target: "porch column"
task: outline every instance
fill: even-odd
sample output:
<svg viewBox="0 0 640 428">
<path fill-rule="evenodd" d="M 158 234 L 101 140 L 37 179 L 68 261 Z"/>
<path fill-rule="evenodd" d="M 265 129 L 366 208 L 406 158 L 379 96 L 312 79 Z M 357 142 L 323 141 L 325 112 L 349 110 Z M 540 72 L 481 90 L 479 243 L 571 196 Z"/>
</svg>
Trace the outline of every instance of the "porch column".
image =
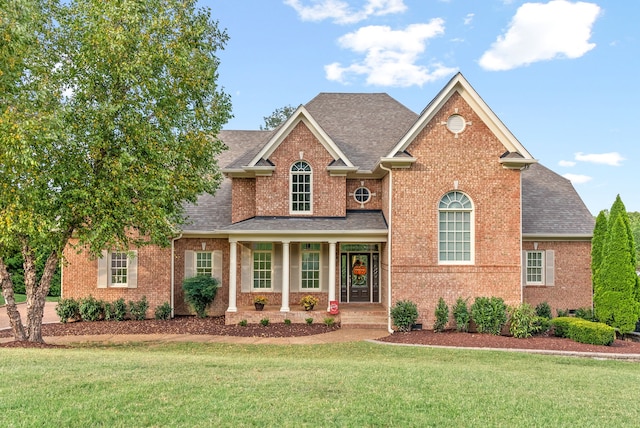
<svg viewBox="0 0 640 428">
<path fill-rule="evenodd" d="M 237 280 L 236 276 L 237 266 L 237 241 L 229 239 L 230 247 L 230 256 L 229 287 L 229 306 L 227 310 L 229 312 L 237 312 L 236 285 Z"/>
<path fill-rule="evenodd" d="M 329 283 L 328 304 L 327 311 L 330 312 L 330 302 L 336 300 L 336 241 L 329 241 L 329 262 L 328 260 L 329 267 Z"/>
<path fill-rule="evenodd" d="M 289 281 L 290 259 L 290 241 L 283 241 L 282 244 L 282 305 L 280 311 L 283 312 L 290 312 L 289 302 L 289 298 L 290 286 Z"/>
</svg>

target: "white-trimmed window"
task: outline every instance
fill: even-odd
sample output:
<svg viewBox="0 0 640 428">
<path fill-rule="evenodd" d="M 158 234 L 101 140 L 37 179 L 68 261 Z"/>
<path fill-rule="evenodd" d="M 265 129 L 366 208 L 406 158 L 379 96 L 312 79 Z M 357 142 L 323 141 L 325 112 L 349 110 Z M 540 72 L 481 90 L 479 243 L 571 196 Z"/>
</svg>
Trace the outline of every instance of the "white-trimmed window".
<svg viewBox="0 0 640 428">
<path fill-rule="evenodd" d="M 474 238 L 473 233 L 473 204 L 467 195 L 458 191 L 453 191 L 444 195 L 439 203 L 439 221 L 438 258 L 440 263 L 445 264 L 472 264 L 474 255 L 473 252 Z"/>
<path fill-rule="evenodd" d="M 272 279 L 273 273 L 272 269 L 273 251 L 273 243 L 254 243 L 253 252 L 253 289 L 260 290 L 272 290 Z"/>
<path fill-rule="evenodd" d="M 532 250 L 530 251 L 524 251 L 523 264 L 523 279 L 526 285 L 543 285 L 550 286 L 554 285 L 554 263 L 554 250 Z"/>
<path fill-rule="evenodd" d="M 301 288 L 304 290 L 318 290 L 320 287 L 320 276 L 321 266 L 320 262 L 321 252 L 321 243 L 301 243 Z"/>
<path fill-rule="evenodd" d="M 312 170 L 310 165 L 304 161 L 298 161 L 292 165 L 290 172 L 290 213 L 303 213 L 307 214 L 312 213 Z"/>
<path fill-rule="evenodd" d="M 98 269 L 97 288 L 115 287 L 126 288 L 137 288 L 137 251 L 128 251 L 130 252 L 116 251 L 103 251 L 101 256 L 98 260 Z"/>
<path fill-rule="evenodd" d="M 184 278 L 189 278 L 200 275 L 211 276 L 218 279 L 222 283 L 222 250 L 206 251 L 196 251 L 186 250 L 184 256 Z"/>
</svg>

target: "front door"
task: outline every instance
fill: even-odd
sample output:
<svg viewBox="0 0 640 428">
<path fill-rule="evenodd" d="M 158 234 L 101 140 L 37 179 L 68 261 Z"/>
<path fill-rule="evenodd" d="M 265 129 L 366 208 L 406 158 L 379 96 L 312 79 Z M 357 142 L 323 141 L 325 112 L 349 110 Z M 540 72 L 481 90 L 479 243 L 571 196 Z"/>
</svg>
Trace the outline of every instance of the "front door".
<svg viewBox="0 0 640 428">
<path fill-rule="evenodd" d="M 370 302 L 370 280 L 371 276 L 370 271 L 370 254 L 360 253 L 349 253 L 350 263 L 350 267 L 349 302 Z"/>
</svg>

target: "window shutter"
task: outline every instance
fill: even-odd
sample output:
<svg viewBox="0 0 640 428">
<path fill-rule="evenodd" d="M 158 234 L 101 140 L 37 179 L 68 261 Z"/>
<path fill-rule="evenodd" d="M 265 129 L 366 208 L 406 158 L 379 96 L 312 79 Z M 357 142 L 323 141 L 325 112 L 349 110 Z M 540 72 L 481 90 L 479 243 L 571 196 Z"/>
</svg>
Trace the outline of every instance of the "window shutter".
<svg viewBox="0 0 640 428">
<path fill-rule="evenodd" d="M 527 284 L 527 251 L 522 251 L 522 284 L 525 285 Z"/>
<path fill-rule="evenodd" d="M 244 245 L 241 245 L 241 292 L 250 292 L 252 288 L 253 278 L 253 257 L 251 249 Z"/>
<path fill-rule="evenodd" d="M 291 243 L 290 246 L 290 291 L 296 291 L 300 290 L 301 286 L 300 279 L 301 279 L 300 252 L 300 243 Z"/>
<path fill-rule="evenodd" d="M 273 276 L 272 279 L 272 288 L 274 292 L 282 292 L 282 270 L 283 266 L 282 251 L 282 243 L 274 243 L 273 247 L 272 262 L 273 260 L 272 267 Z"/>
<path fill-rule="evenodd" d="M 137 288 L 137 284 L 138 258 L 137 251 L 133 251 L 131 255 L 128 257 L 127 282 L 127 288 Z"/>
<path fill-rule="evenodd" d="M 184 278 L 190 278 L 195 276 L 195 252 L 190 250 L 186 250 L 184 254 Z"/>
<path fill-rule="evenodd" d="M 329 267 L 328 263 L 329 257 L 329 247 L 326 243 L 321 245 L 320 260 L 321 267 L 320 278 L 321 278 L 320 285 L 320 291 L 328 290 L 329 272 Z"/>
<path fill-rule="evenodd" d="M 213 251 L 212 259 L 213 267 L 212 271 L 213 277 L 217 279 L 220 287 L 222 284 L 223 272 L 223 268 L 222 263 L 223 255 L 221 249 Z"/>
<path fill-rule="evenodd" d="M 545 284 L 548 286 L 553 286 L 554 284 L 555 269 L 554 250 L 545 250 Z"/>
<path fill-rule="evenodd" d="M 107 288 L 108 282 L 108 268 L 109 258 L 107 250 L 103 250 L 100 258 L 98 258 L 97 263 L 98 267 L 97 272 L 97 288 Z"/>
</svg>

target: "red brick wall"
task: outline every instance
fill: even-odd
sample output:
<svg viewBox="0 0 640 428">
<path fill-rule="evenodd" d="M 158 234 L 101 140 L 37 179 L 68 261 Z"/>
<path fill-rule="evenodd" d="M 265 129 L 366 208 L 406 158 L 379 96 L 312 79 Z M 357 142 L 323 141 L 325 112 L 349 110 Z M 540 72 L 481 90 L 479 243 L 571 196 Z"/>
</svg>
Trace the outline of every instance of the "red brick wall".
<svg viewBox="0 0 640 428">
<path fill-rule="evenodd" d="M 297 161 L 304 160 L 310 164 L 313 174 L 313 216 L 345 216 L 345 199 L 335 197 L 335 195 L 346 195 L 346 177 L 331 177 L 325 168 L 334 160 L 329 153 L 301 121 L 285 139 L 269 158 L 276 168 L 271 177 L 256 177 L 256 216 L 289 216 L 289 202 L 290 198 L 289 175 L 291 166 Z M 300 157 L 300 152 L 304 152 L 302 159 Z"/>
<path fill-rule="evenodd" d="M 206 243 L 205 251 L 214 251 L 218 250 L 222 251 L 222 281 L 212 304 L 207 313 L 212 316 L 222 316 L 228 307 L 229 295 L 229 243 L 227 239 L 193 238 L 183 238 L 175 242 L 175 288 L 174 293 L 175 315 L 188 315 L 194 313 L 184 300 L 184 294 L 182 290 L 182 283 L 184 279 L 184 253 L 186 250 L 197 251 L 203 251 L 202 244 Z"/>
<path fill-rule="evenodd" d="M 156 307 L 170 301 L 171 253 L 170 248 L 162 248 L 155 246 L 146 246 L 138 249 L 138 269 L 137 288 L 120 288 L 116 287 L 102 288 L 97 288 L 97 260 L 90 260 L 87 253 L 83 251 L 79 253 L 69 246 L 65 251 L 65 262 L 63 266 L 62 285 L 62 297 L 79 299 L 91 296 L 106 302 L 113 302 L 123 297 L 126 302 L 139 300 L 145 295 L 149 303 L 149 310 L 146 317 L 152 318 Z"/>
<path fill-rule="evenodd" d="M 534 306 L 545 301 L 551 306 L 553 315 L 556 316 L 557 309 L 565 310 L 585 307 L 592 308 L 592 290 L 590 260 L 591 242 L 578 241 L 573 242 L 537 241 L 539 250 L 554 250 L 555 277 L 553 286 L 524 286 L 524 301 Z M 534 250 L 534 242 L 523 242 L 523 250 Z"/>
<path fill-rule="evenodd" d="M 232 222 L 234 223 L 255 217 L 256 213 L 256 180 L 253 178 L 234 178 L 232 182 Z"/>
<path fill-rule="evenodd" d="M 520 172 L 503 169 L 498 160 L 505 151 L 504 147 L 464 100 L 456 92 L 410 145 L 407 150 L 417 161 L 410 169 L 393 170 L 393 300 L 410 299 L 417 303 L 421 321 L 431 328 L 438 299 L 443 296 L 451 308 L 458 297 L 493 296 L 502 297 L 509 305 L 521 302 L 520 245 Z M 475 262 L 471 265 L 438 265 L 438 203 L 443 195 L 455 189 L 468 195 L 473 203 L 473 224 L 475 228 Z M 442 124 L 453 113 L 461 114 L 467 122 L 472 122 L 457 138 Z"/>
<path fill-rule="evenodd" d="M 381 180 L 356 180 L 348 179 L 346 185 L 346 209 L 351 210 L 357 210 L 361 209 L 368 210 L 382 210 L 382 184 Z M 372 195 L 370 201 L 364 204 L 364 206 L 355 200 L 353 193 L 358 187 L 364 187 L 368 188 Z"/>
</svg>

